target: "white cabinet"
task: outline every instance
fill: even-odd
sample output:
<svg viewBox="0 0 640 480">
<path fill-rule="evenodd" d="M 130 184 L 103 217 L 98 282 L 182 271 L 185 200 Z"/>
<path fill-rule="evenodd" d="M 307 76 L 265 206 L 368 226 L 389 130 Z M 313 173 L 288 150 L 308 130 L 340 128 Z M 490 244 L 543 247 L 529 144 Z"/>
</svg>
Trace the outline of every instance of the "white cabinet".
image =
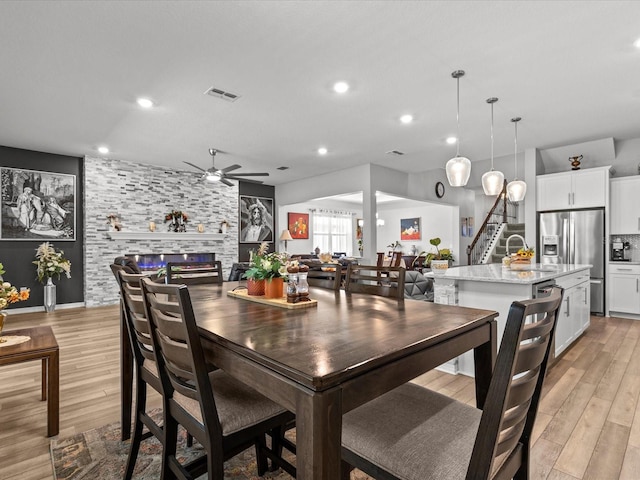
<svg viewBox="0 0 640 480">
<path fill-rule="evenodd" d="M 640 314 L 640 265 L 627 265 L 609 264 L 609 310 L 612 312 L 618 312 L 634 314 Z"/>
<path fill-rule="evenodd" d="M 558 314 L 557 322 L 554 340 L 555 345 L 554 354 L 558 356 L 582 334 L 590 324 L 590 288 L 589 277 L 588 272 L 561 277 L 557 279 L 557 284 L 564 288 L 564 294 L 563 301 Z"/>
<path fill-rule="evenodd" d="M 636 234 L 640 233 L 640 177 L 634 176 L 611 179 L 610 184 L 610 231 L 612 235 L 627 234 Z"/>
<path fill-rule="evenodd" d="M 536 195 L 538 211 L 601 207 L 606 206 L 607 194 L 607 186 L 609 178 L 609 166 L 589 169 L 537 176 L 537 188 Z"/>
</svg>

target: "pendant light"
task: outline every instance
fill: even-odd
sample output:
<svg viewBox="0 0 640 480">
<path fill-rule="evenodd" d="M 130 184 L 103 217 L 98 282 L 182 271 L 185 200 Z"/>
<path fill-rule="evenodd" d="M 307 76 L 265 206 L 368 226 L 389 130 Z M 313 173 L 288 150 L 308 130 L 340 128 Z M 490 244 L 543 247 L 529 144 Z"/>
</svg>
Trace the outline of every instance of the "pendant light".
<svg viewBox="0 0 640 480">
<path fill-rule="evenodd" d="M 466 73 L 462 70 L 456 70 L 450 75 L 457 80 L 457 143 L 456 141 L 457 147 L 456 156 L 448 161 L 446 165 L 446 173 L 449 184 L 454 187 L 465 186 L 467 183 L 470 176 L 471 168 L 471 163 L 469 159 L 465 157 L 461 157 L 459 153 L 460 137 L 459 112 L 459 79 Z"/>
<path fill-rule="evenodd" d="M 515 164 L 514 169 L 514 180 L 508 183 L 507 187 L 507 191 L 508 199 L 513 202 L 517 202 L 523 200 L 526 194 L 527 186 L 525 182 L 521 180 L 517 180 L 517 125 L 521 118 L 522 117 L 517 117 L 510 119 L 514 124 L 515 129 L 514 146 L 515 144 L 514 159 Z"/>
<path fill-rule="evenodd" d="M 494 170 L 494 136 L 493 132 L 494 118 L 494 105 L 499 99 L 495 97 L 491 97 L 485 101 L 491 105 L 491 170 L 483 174 L 482 179 L 482 184 L 485 195 L 490 196 L 498 195 L 502 191 L 504 182 L 504 176 L 502 172 Z"/>
</svg>

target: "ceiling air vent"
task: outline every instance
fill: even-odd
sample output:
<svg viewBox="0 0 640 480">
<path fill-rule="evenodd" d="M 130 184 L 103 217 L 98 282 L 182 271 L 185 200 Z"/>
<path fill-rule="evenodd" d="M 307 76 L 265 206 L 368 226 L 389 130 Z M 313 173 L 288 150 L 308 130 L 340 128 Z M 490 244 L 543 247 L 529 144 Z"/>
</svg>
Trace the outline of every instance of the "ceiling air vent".
<svg viewBox="0 0 640 480">
<path fill-rule="evenodd" d="M 291 167 L 284 166 L 280 166 L 282 167 L 277 167 L 277 170 L 286 170 L 290 168 Z"/>
<path fill-rule="evenodd" d="M 205 93 L 205 94 L 225 100 L 231 102 L 235 102 L 240 96 L 220 89 L 215 87 L 210 87 Z"/>
<path fill-rule="evenodd" d="M 390 150 L 392 151 L 387 151 L 386 154 L 401 156 L 405 154 L 404 152 L 397 150 Z"/>
</svg>

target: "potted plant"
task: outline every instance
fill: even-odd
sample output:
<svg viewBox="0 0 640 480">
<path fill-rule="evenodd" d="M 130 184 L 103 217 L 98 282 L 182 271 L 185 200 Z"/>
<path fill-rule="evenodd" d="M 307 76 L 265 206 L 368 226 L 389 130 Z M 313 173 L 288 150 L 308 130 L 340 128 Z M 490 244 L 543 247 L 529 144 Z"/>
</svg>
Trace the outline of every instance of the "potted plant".
<svg viewBox="0 0 640 480">
<path fill-rule="evenodd" d="M 268 253 L 268 242 L 263 242 L 256 253 L 251 252 L 250 268 L 245 272 L 244 277 L 248 279 L 248 291 L 249 295 L 264 295 L 269 298 L 278 298 L 283 296 L 284 292 L 284 278 L 287 274 L 287 261 L 286 254 L 277 252 Z"/>
<path fill-rule="evenodd" d="M 56 287 L 51 280 L 55 274 L 59 280 L 61 274 L 64 273 L 68 279 L 70 275 L 71 262 L 65 258 L 63 250 L 56 250 L 53 245 L 48 242 L 44 242 L 36 249 L 36 260 L 31 262 L 37 266 L 37 278 L 42 283 L 47 282 L 44 286 L 44 306 L 46 312 L 51 312 L 55 310 L 56 302 Z"/>
<path fill-rule="evenodd" d="M 429 240 L 430 244 L 436 247 L 436 253 L 430 252 L 426 254 L 426 264 L 429 265 L 434 275 L 443 274 L 453 261 L 455 260 L 450 249 L 445 248 L 441 249 L 439 247 L 441 239 L 437 237 Z"/>
</svg>

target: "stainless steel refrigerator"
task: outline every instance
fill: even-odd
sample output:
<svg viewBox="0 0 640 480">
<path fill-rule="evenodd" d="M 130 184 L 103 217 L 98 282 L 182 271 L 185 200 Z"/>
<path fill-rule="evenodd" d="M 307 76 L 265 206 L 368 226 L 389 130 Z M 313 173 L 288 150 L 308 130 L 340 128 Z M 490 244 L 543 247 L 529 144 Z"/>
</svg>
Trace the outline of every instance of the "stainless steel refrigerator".
<svg viewBox="0 0 640 480">
<path fill-rule="evenodd" d="M 590 277 L 591 303 L 591 313 L 604 314 L 605 240 L 605 222 L 604 209 L 595 209 L 591 210 L 578 210 L 538 213 L 538 250 L 541 264 L 591 264 Z"/>
</svg>

